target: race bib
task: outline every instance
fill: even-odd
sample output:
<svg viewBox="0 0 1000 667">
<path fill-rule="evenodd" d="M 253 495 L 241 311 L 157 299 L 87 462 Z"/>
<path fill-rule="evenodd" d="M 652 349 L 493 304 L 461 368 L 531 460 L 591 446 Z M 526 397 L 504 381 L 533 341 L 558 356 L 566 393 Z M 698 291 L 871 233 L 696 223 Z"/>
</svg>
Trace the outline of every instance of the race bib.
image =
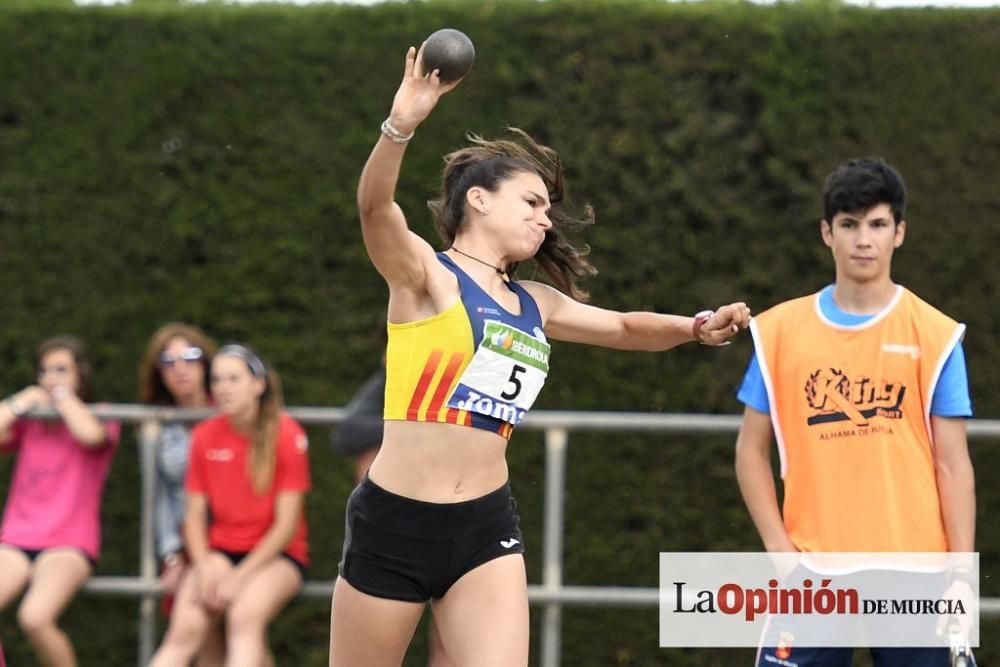
<svg viewBox="0 0 1000 667">
<path fill-rule="evenodd" d="M 448 403 L 449 407 L 490 416 L 517 425 L 535 401 L 547 377 L 550 346 L 544 339 L 540 339 L 502 322 L 486 320 L 482 340 L 471 361 L 463 373 Z"/>
</svg>

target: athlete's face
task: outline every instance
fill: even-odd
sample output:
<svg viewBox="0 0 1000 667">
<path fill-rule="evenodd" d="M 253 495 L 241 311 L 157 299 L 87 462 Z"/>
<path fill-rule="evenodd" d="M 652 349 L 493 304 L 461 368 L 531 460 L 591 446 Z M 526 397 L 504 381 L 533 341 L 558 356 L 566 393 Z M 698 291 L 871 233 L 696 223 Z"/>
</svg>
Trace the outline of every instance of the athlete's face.
<svg viewBox="0 0 1000 667">
<path fill-rule="evenodd" d="M 211 386 L 213 399 L 221 412 L 231 417 L 249 421 L 256 417 L 259 406 L 259 399 L 266 387 L 263 379 L 254 377 L 245 361 L 235 356 L 216 356 L 212 363 L 211 374 Z"/>
<path fill-rule="evenodd" d="M 838 282 L 847 281 L 861 284 L 889 280 L 893 251 L 903 243 L 906 226 L 905 221 L 895 223 L 889 203 L 881 203 L 869 209 L 850 213 L 840 212 L 835 215 L 832 221 L 821 221 L 821 234 L 826 245 L 831 248 L 835 262 Z"/>
<path fill-rule="evenodd" d="M 473 205 L 482 217 L 487 225 L 499 235 L 498 246 L 502 247 L 509 261 L 521 261 L 533 257 L 544 241 L 545 233 L 552 225 L 548 215 L 550 204 L 545 183 L 537 174 L 529 172 L 518 172 L 502 182 L 494 193 L 480 188 L 475 189 Z"/>
</svg>

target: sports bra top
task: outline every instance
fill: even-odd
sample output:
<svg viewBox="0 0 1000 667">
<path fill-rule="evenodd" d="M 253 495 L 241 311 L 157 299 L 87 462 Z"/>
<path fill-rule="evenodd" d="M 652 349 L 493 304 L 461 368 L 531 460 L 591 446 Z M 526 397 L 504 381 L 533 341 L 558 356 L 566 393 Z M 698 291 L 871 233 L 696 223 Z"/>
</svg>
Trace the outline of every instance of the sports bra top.
<svg viewBox="0 0 1000 667">
<path fill-rule="evenodd" d="M 550 348 L 545 337 L 537 304 L 527 291 L 514 281 L 508 287 L 519 297 L 520 313 L 515 315 L 502 307 L 444 253 L 438 253 L 438 260 L 457 276 L 461 295 L 454 305 L 434 316 L 407 323 L 388 323 L 384 419 L 457 424 L 492 431 L 507 439 L 535 401 L 547 377 Z"/>
</svg>

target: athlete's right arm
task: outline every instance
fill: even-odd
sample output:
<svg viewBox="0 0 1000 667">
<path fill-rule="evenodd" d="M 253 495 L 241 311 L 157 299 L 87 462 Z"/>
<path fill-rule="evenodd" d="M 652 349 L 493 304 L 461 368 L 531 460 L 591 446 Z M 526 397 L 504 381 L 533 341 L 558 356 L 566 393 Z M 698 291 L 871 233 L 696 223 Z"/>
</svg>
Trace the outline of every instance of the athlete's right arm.
<svg viewBox="0 0 1000 667">
<path fill-rule="evenodd" d="M 428 267 L 435 266 L 434 251 L 428 243 L 409 230 L 403 212 L 395 201 L 395 192 L 408 138 L 428 116 L 442 95 L 455 87 L 459 82 L 442 83 L 435 72 L 424 76 L 421 55 L 412 47 L 407 51 L 403 78 L 395 95 L 391 112 L 381 135 L 366 163 L 359 182 L 357 200 L 366 250 L 373 263 L 390 287 L 418 291 L 426 289 Z"/>
<path fill-rule="evenodd" d="M 778 503 L 770 457 L 770 447 L 774 436 L 769 415 L 746 406 L 737 441 L 735 459 L 736 474 L 741 494 L 766 550 L 770 552 L 789 552 L 796 551 L 785 529 Z"/>
</svg>

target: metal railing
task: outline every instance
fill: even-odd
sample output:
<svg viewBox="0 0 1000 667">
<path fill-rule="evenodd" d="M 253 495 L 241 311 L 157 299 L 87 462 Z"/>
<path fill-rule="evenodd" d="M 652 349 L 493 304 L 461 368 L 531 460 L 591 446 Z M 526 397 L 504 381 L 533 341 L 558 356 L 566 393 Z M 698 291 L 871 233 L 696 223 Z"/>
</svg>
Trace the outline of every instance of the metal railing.
<svg viewBox="0 0 1000 667">
<path fill-rule="evenodd" d="M 532 411 L 518 427 L 544 431 L 545 468 L 542 584 L 528 586 L 529 601 L 543 608 L 540 667 L 558 667 L 561 659 L 561 623 L 563 606 L 653 607 L 659 604 L 658 588 L 564 585 L 563 580 L 563 549 L 566 466 L 570 431 L 629 431 L 699 433 L 737 433 L 741 420 L 739 415 L 661 414 L 614 412 Z M 91 579 L 83 590 L 97 594 L 120 595 L 141 598 L 138 652 L 138 665 L 146 665 L 155 649 L 157 601 L 160 594 L 153 531 L 153 501 L 157 476 L 155 466 L 155 426 L 162 421 L 195 421 L 210 415 L 206 410 L 187 410 L 126 404 L 91 406 L 98 417 L 142 424 L 139 441 L 142 478 L 140 573 L 138 577 L 99 576 Z M 303 425 L 334 425 L 344 418 L 343 408 L 290 407 L 286 410 Z M 968 427 L 969 438 L 1000 438 L 1000 420 L 969 420 Z M 307 597 L 331 598 L 333 581 L 307 581 L 301 594 Z M 979 607 L 982 615 L 1000 615 L 1000 598 L 983 598 Z M 37 415 L 53 417 L 54 413 L 48 410 Z"/>
</svg>

